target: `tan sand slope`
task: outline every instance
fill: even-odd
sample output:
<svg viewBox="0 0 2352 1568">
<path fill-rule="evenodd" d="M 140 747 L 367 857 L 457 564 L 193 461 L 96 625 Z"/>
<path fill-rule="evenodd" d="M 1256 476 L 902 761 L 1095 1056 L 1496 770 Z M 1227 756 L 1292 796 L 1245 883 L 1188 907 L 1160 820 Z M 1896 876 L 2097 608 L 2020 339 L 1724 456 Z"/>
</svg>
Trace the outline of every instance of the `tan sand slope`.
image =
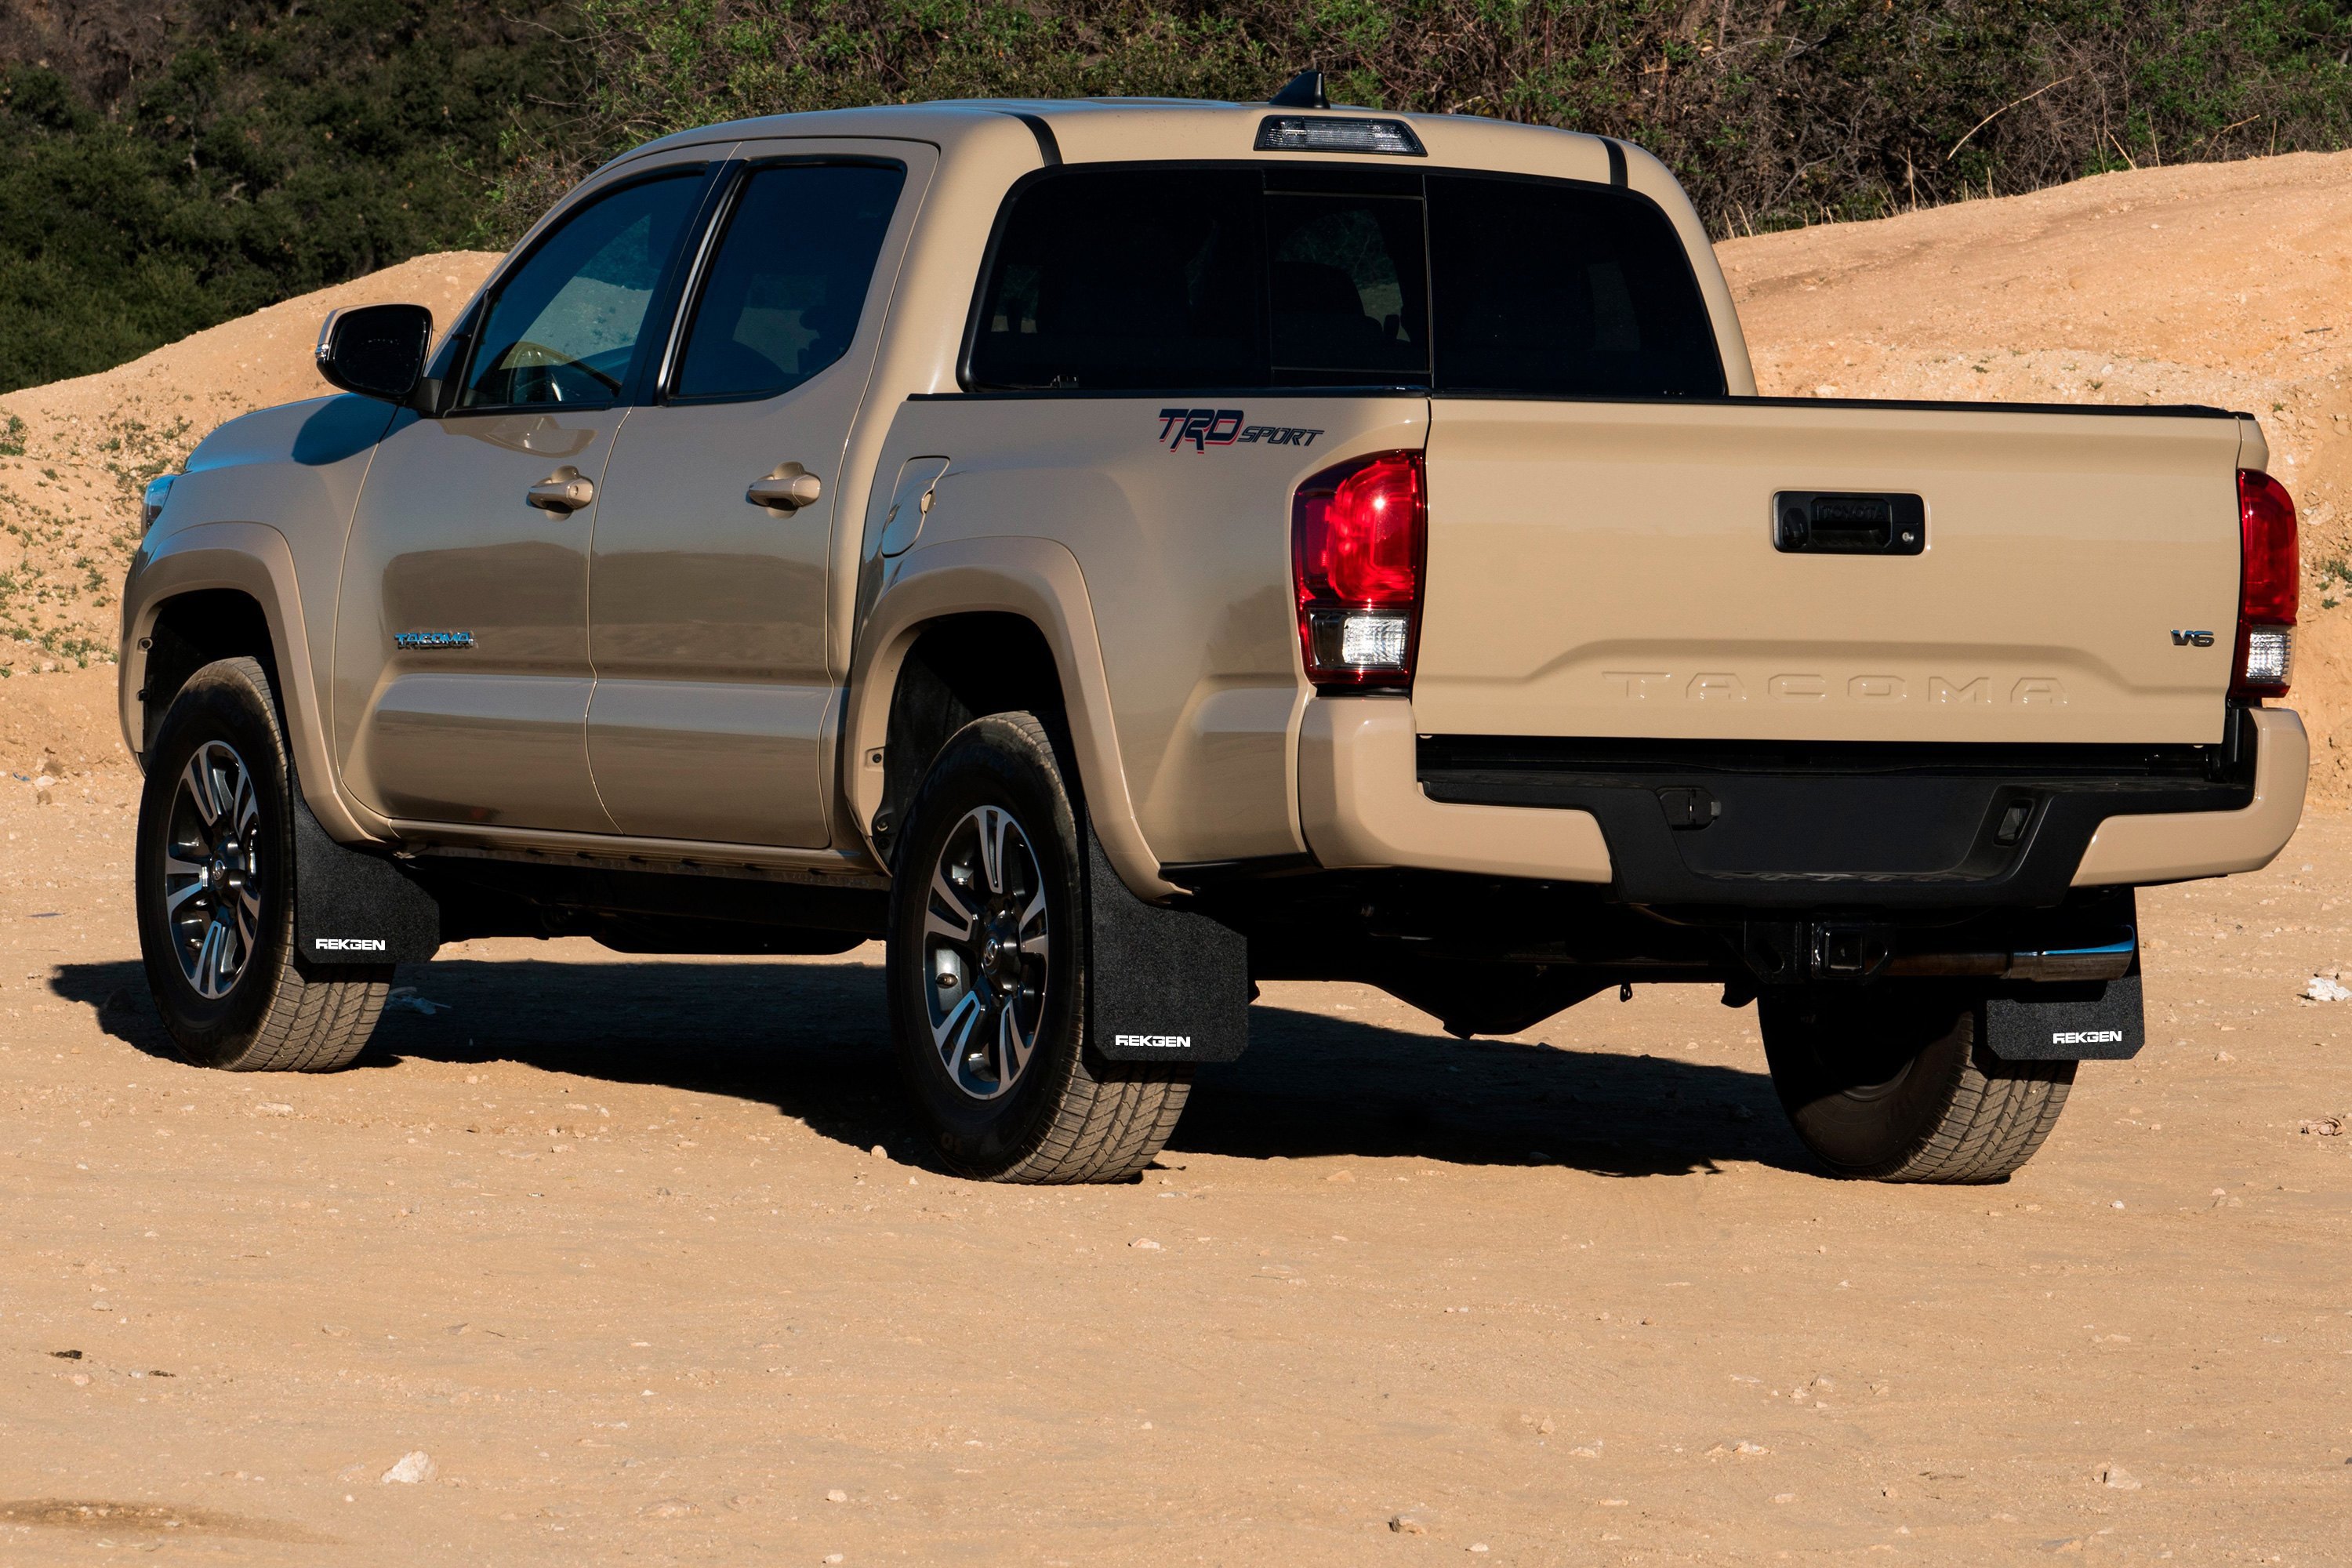
<svg viewBox="0 0 2352 1568">
<path fill-rule="evenodd" d="M 2098 403 L 2203 403 L 2258 413 L 2273 449 L 2273 470 L 2298 499 L 2306 581 L 2294 697 L 2315 736 L 2314 795 L 2340 805 L 2352 786 L 2352 520 L 2344 504 L 2352 476 L 2352 153 L 2123 172 L 2024 196 L 1961 204 L 1888 219 L 1734 240 L 1718 247 L 1747 329 L 1762 390 L 1771 394 Z"/>
<path fill-rule="evenodd" d="M 137 535 L 137 501 L 146 479 L 179 463 L 203 435 L 236 415 L 328 392 L 311 361 L 318 328 L 330 310 L 396 300 L 425 303 L 444 324 L 465 304 L 497 258 L 486 252 L 424 257 L 351 283 L 298 298 L 187 338 L 111 371 L 0 396 L 0 679 L 114 659 L 118 590 Z"/>
<path fill-rule="evenodd" d="M 2339 802 L 2352 795 L 2352 626 L 2336 599 L 2352 597 L 2352 520 L 2342 497 L 2352 458 L 2352 393 L 2343 376 L 2352 348 L 2352 153 L 2126 172 L 2029 195 L 1969 203 L 1881 220 L 1734 240 L 1720 247 L 1768 393 L 2105 403 L 2203 402 L 2258 412 L 2305 518 L 2305 613 L 2295 699 L 2315 733 L 2316 797 Z M 226 324 L 100 374 L 0 398 L 0 672 L 112 658 L 115 590 L 134 539 L 138 488 L 225 417 L 319 390 L 310 354 L 319 321 L 335 306 L 394 299 L 419 300 L 448 320 L 497 259 L 485 252 L 427 257 Z"/>
</svg>

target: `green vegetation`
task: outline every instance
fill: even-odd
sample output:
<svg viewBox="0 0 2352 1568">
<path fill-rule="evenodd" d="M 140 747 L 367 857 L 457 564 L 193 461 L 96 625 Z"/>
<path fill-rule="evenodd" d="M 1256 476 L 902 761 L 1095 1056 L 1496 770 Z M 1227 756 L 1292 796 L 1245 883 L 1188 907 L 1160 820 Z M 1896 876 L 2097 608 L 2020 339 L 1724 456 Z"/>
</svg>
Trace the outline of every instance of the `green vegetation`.
<svg viewBox="0 0 2352 1568">
<path fill-rule="evenodd" d="M 0 390 L 93 370 L 258 305 L 434 247 L 506 242 L 569 182 L 614 151 L 667 131 L 733 116 L 922 98 L 1129 94 L 1259 99 L 1304 64 L 1329 72 L 1334 98 L 1381 107 L 1475 113 L 1609 132 L 1652 149 L 1676 169 L 1718 234 L 1874 215 L 2135 166 L 2352 145 L 2352 6 L 2310 0 L 83 0 L 68 26 L 37 19 L 26 0 L 0 0 Z"/>
<path fill-rule="evenodd" d="M 200 0 L 172 7 L 168 27 L 142 37 L 129 5 L 110 34 L 103 3 L 52 8 L 79 25 L 59 37 L 40 31 L 0 0 L 0 392 L 99 369 L 268 303 L 485 233 L 509 157 L 501 147 L 529 121 L 518 108 L 564 46 L 553 35 L 486 7 L 431 0 L 322 0 L 294 5 Z"/>
</svg>

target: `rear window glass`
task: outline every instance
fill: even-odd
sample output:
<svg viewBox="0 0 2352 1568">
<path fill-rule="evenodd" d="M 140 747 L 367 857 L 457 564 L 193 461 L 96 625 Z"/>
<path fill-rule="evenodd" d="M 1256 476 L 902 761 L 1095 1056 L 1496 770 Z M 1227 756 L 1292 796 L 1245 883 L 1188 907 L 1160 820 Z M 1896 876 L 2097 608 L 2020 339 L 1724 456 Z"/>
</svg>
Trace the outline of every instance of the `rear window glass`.
<svg viewBox="0 0 2352 1568">
<path fill-rule="evenodd" d="M 1049 174 L 1023 187 L 1006 212 L 972 330 L 966 382 L 974 388 L 1180 391 L 1259 386 L 1375 386 L 1559 396 L 1720 395 L 1726 387 L 1710 322 L 1676 233 L 1655 205 L 1640 196 L 1564 182 L 1397 173 L 1375 182 L 1359 167 L 1283 164 L 1272 191 L 1264 169 L 1086 169 Z"/>
<path fill-rule="evenodd" d="M 1436 377 L 1441 390 L 1588 396 L 1718 396 L 1727 389 L 1711 327 L 1680 240 L 1656 205 L 1632 194 L 1527 180 L 1432 175 L 1427 182 L 1435 314 Z"/>
<path fill-rule="evenodd" d="M 1287 384 L 1417 381 L 1427 371 L 1426 285 L 1421 203 L 1418 199 L 1361 195 L 1276 194 L 1265 195 L 1272 368 L 1276 381 Z"/>
</svg>

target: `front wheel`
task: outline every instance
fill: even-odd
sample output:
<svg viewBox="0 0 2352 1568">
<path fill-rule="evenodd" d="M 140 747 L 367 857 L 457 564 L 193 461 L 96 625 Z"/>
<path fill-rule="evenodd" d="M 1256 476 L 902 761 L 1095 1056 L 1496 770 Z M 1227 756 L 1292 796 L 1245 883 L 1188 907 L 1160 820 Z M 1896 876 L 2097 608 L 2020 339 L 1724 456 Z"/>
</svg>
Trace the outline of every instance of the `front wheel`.
<svg viewBox="0 0 2352 1568">
<path fill-rule="evenodd" d="M 982 1179 L 1038 1184 L 1121 1181 L 1139 1173 L 1167 1143 L 1189 1093 L 1190 1068 L 1099 1061 L 1084 1048 L 1085 992 L 1090 979 L 1080 817 L 1045 724 L 1028 712 L 983 716 L 960 730 L 943 747 L 911 805 L 893 878 L 886 972 L 893 1035 L 902 1075 L 942 1161 L 960 1173 Z"/>
<path fill-rule="evenodd" d="M 173 697 L 147 758 L 135 848 L 134 907 L 145 969 L 155 1005 L 177 1049 L 194 1064 L 239 1070 L 331 1070 L 349 1065 L 365 1046 L 389 991 L 390 965 L 315 965 L 298 957 L 294 942 L 294 805 L 290 769 L 267 676 L 257 661 L 240 657 L 206 665 Z"/>
<path fill-rule="evenodd" d="M 1801 1142 L 1838 1175 L 1886 1181 L 1961 1184 L 2001 1181 L 2021 1167 L 2042 1145 L 2063 1108 L 2077 1067 L 2074 1061 L 2003 1061 L 1986 1047 L 1983 997 L 1962 988 L 1882 986 L 1766 994 L 1759 1002 L 1759 1023 L 1774 1087 Z"/>
</svg>

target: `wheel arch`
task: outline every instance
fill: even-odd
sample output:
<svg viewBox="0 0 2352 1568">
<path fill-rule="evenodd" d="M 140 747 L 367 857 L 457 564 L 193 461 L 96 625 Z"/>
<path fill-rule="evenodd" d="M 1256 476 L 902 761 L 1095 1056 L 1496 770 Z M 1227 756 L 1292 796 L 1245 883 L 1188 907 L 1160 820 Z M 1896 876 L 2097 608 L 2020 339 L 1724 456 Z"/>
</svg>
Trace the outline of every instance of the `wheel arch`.
<svg viewBox="0 0 2352 1568">
<path fill-rule="evenodd" d="M 120 719 L 126 745 L 142 759 L 172 698 L 199 667 L 218 658 L 248 656 L 258 659 L 269 678 L 304 797 L 330 836 L 348 843 L 375 837 L 337 794 L 320 685 L 311 655 L 291 552 L 278 531 L 257 523 L 214 523 L 192 528 L 173 536 L 167 550 L 140 563 L 126 586 L 124 639 L 121 652 Z"/>
<path fill-rule="evenodd" d="M 1078 784 L 1106 855 L 1129 887 L 1144 899 L 1164 898 L 1178 889 L 1163 880 L 1136 818 L 1120 759 L 1101 652 L 1082 574 L 1068 549 L 1049 540 L 1002 538 L 952 542 L 911 552 L 894 568 L 866 618 L 854 659 L 845 726 L 844 791 L 856 828 L 886 865 L 890 858 L 887 811 L 900 811 L 946 738 L 972 717 L 1052 702 L 1065 723 L 1079 776 Z"/>
</svg>

